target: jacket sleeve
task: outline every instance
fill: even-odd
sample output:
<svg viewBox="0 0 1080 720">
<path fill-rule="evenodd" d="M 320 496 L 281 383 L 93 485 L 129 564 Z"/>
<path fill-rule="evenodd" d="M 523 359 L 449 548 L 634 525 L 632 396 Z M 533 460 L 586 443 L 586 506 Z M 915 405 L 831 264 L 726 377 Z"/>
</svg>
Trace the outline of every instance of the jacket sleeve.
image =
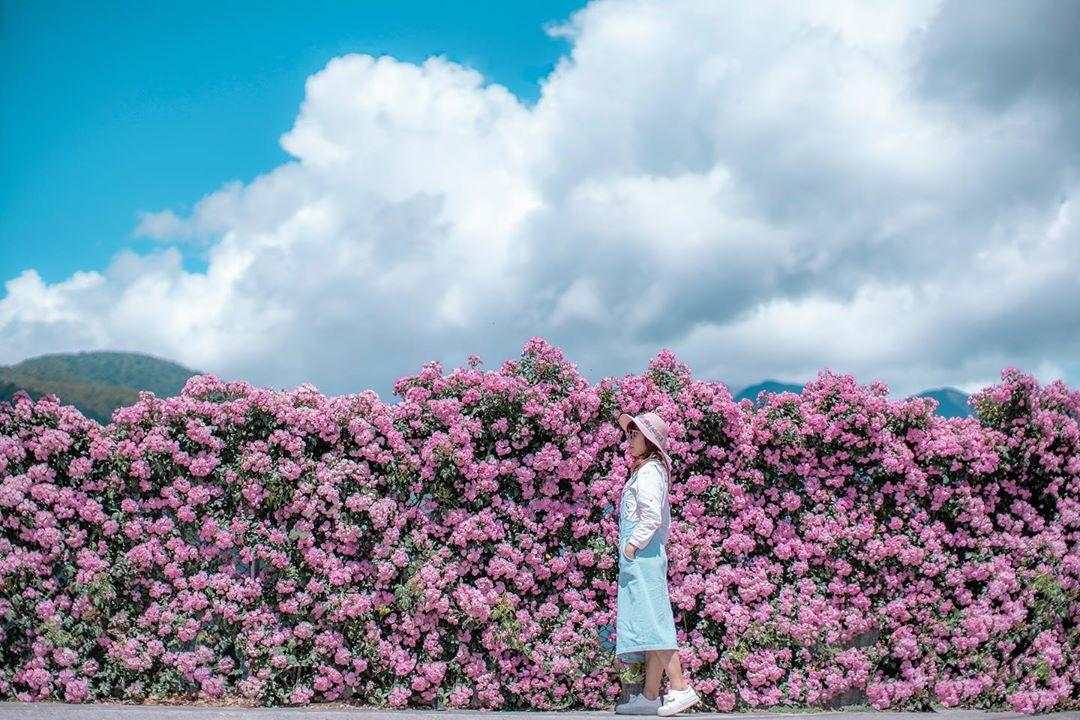
<svg viewBox="0 0 1080 720">
<path fill-rule="evenodd" d="M 636 500 L 639 518 L 635 528 L 628 539 L 628 543 L 633 544 L 636 549 L 640 549 L 649 543 L 654 533 L 662 525 L 662 509 L 666 499 L 667 488 L 663 472 L 657 468 L 655 463 L 650 462 L 639 470 L 637 480 Z"/>
</svg>

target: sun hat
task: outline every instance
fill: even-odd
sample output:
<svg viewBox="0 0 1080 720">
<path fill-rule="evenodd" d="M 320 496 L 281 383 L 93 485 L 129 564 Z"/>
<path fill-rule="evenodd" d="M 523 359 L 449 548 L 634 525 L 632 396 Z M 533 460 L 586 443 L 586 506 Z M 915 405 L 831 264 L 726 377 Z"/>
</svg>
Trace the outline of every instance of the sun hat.
<svg viewBox="0 0 1080 720">
<path fill-rule="evenodd" d="M 618 421 L 624 432 L 632 421 L 643 435 L 655 445 L 666 460 L 668 469 L 672 467 L 672 462 L 668 452 L 668 428 L 664 420 L 654 412 L 644 412 L 634 416 L 625 413 L 621 414 Z"/>
</svg>

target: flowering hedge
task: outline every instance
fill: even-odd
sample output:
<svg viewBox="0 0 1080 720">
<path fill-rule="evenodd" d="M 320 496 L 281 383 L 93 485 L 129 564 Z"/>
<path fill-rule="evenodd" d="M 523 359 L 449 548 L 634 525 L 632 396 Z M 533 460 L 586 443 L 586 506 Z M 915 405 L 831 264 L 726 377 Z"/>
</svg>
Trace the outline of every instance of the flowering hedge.
<svg viewBox="0 0 1080 720">
<path fill-rule="evenodd" d="M 266 705 L 341 699 L 388 707 L 611 708 L 627 669 L 614 661 L 617 499 L 629 468 L 617 414 L 653 408 L 668 420 L 676 465 L 669 575 L 684 669 L 711 709 L 827 704 L 857 690 L 876 708 L 927 709 L 934 704 L 1030 712 L 1076 708 L 1080 685 L 1080 392 L 1008 368 L 1000 383 L 972 396 L 974 417 L 948 420 L 934 414 L 930 400 L 889 401 L 886 386 L 824 371 L 802 391 L 735 403 L 723 384 L 698 381 L 666 350 L 653 359 L 645 374 L 589 384 L 556 348 L 535 337 L 497 372 L 480 370 L 478 357 L 445 377 L 437 362 L 396 383 L 394 405 L 369 392 L 327 399 L 309 384 L 281 393 L 207 375 L 192 377 L 177 398 L 144 393 L 104 428 L 49 395 L 35 402 L 23 392 L 0 410 L 0 697 L 23 700 L 241 696 Z"/>
</svg>

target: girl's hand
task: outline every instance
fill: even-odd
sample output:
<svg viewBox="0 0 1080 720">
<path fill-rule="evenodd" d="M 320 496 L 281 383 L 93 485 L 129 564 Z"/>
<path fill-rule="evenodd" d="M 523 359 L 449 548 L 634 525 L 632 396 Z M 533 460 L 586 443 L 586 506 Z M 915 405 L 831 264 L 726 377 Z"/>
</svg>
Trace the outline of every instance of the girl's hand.
<svg viewBox="0 0 1080 720">
<path fill-rule="evenodd" d="M 634 559 L 636 552 L 637 548 L 630 543 L 626 543 L 626 550 L 633 550 L 629 554 L 625 553 L 623 554 L 630 559 Z"/>
</svg>

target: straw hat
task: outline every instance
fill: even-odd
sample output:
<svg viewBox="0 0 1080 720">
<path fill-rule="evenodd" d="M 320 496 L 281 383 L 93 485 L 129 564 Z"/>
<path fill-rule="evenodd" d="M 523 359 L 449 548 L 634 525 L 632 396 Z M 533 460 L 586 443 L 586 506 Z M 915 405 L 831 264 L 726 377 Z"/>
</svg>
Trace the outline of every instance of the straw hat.
<svg viewBox="0 0 1080 720">
<path fill-rule="evenodd" d="M 644 412 L 634 416 L 625 413 L 621 414 L 618 421 L 624 432 L 631 422 L 641 431 L 643 435 L 657 447 L 667 462 L 668 468 L 672 467 L 672 462 L 668 452 L 668 428 L 664 420 L 654 412 Z"/>
</svg>

